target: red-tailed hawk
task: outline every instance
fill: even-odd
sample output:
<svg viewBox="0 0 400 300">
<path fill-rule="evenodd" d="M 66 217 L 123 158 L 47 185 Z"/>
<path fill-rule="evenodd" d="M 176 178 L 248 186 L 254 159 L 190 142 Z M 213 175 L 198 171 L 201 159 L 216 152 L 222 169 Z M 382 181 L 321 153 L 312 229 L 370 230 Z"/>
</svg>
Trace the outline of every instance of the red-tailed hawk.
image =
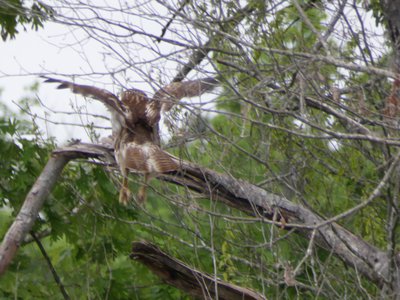
<svg viewBox="0 0 400 300">
<path fill-rule="evenodd" d="M 122 186 L 120 190 L 119 203 L 128 204 L 130 193 L 128 186 L 128 171 L 144 174 L 145 182 L 139 189 L 137 198 L 139 203 L 143 203 L 146 199 L 146 186 L 149 179 L 155 175 L 179 170 L 179 162 L 160 148 L 159 141 L 158 125 L 162 112 L 170 110 L 181 98 L 198 96 L 213 89 L 218 82 L 213 78 L 171 83 L 157 91 L 151 100 L 145 93 L 136 89 L 130 89 L 122 92 L 119 98 L 109 91 L 90 86 L 77 84 L 44 76 L 45 82 L 60 83 L 58 89 L 70 88 L 72 92 L 93 98 L 102 102 L 110 110 L 114 142 L 115 156 L 123 177 Z"/>
</svg>

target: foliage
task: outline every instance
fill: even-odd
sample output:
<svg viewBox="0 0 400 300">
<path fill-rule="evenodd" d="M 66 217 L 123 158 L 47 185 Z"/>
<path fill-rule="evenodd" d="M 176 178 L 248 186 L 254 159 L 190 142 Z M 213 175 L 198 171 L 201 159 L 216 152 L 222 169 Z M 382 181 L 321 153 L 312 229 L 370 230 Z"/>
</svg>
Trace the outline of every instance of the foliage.
<svg viewBox="0 0 400 300">
<path fill-rule="evenodd" d="M 32 29 L 37 30 L 41 27 L 43 27 L 43 22 L 49 18 L 54 13 L 53 9 L 49 6 L 41 2 L 36 0 L 31 3 L 30 7 L 27 7 L 23 0 L 2 0 L 0 10 L 0 18 L 1 36 L 4 42 L 8 38 L 13 39 L 18 33 L 17 25 L 22 25 L 25 30 L 25 25 L 30 24 Z"/>
</svg>

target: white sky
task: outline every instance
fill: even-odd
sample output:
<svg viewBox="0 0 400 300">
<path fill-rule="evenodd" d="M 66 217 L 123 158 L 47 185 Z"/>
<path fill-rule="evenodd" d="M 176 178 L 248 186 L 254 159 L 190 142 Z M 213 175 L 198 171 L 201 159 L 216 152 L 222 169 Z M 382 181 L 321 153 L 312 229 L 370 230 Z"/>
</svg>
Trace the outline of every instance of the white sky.
<svg viewBox="0 0 400 300">
<path fill-rule="evenodd" d="M 61 47 L 51 44 L 59 41 L 67 43 L 72 41 L 71 36 L 66 35 L 60 36 L 59 33 L 66 30 L 62 26 L 52 23 L 46 23 L 45 28 L 38 31 L 21 31 L 14 40 L 9 40 L 0 44 L 0 52 L 2 57 L 0 65 L 0 86 L 3 90 L 1 100 L 9 106 L 12 110 L 16 112 L 20 110 L 14 102 L 18 102 L 20 98 L 28 95 L 36 97 L 35 95 L 25 89 L 35 82 L 44 82 L 37 75 L 47 73 L 56 73 L 71 74 L 82 73 L 82 66 L 86 68 L 85 63 L 81 56 L 70 47 Z M 74 103 L 80 105 L 86 104 L 83 98 L 73 95 L 67 90 L 57 90 L 55 84 L 41 84 L 38 96 L 51 110 L 72 111 L 71 104 Z M 39 121 L 40 126 L 46 135 L 53 136 L 55 135 L 60 136 L 59 141 L 64 141 L 73 137 L 88 141 L 87 135 L 80 127 L 61 125 L 56 126 L 52 124 Z M 53 120 L 59 122 L 64 122 L 83 123 L 77 116 L 73 117 L 66 115 L 59 114 L 48 116 Z M 102 105 L 92 100 L 89 109 L 92 113 L 98 111 L 103 115 L 105 111 Z M 86 54 L 92 57 L 98 56 L 96 47 L 92 45 L 85 49 Z M 38 107 L 32 110 L 40 117 L 44 117 L 44 109 Z M 108 122 L 103 122 L 102 126 L 109 126 Z M 98 63 L 98 68 L 102 68 L 102 64 Z"/>
</svg>

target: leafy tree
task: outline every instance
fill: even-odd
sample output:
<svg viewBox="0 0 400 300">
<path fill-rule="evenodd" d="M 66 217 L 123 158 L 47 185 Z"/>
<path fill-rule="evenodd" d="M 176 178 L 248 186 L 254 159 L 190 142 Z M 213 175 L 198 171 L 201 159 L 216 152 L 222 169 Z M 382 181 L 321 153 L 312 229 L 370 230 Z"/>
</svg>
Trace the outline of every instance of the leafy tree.
<svg viewBox="0 0 400 300">
<path fill-rule="evenodd" d="M 25 26 L 29 24 L 31 25 L 32 29 L 38 30 L 38 28 L 43 27 L 43 22 L 47 19 L 52 16 L 53 10 L 50 5 L 45 4 L 41 1 L 30 1 L 30 7 L 27 7 L 26 3 L 22 0 L 2 0 L 0 10 L 0 18 L 1 36 L 4 42 L 8 38 L 13 39 L 18 33 L 18 25 L 22 25 L 25 30 Z"/>
</svg>

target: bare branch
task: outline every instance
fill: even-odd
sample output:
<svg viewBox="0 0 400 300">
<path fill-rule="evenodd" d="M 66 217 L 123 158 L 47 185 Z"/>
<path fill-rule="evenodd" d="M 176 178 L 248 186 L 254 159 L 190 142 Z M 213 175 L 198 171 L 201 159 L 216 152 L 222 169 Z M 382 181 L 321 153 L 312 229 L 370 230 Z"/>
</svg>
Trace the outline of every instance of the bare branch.
<svg viewBox="0 0 400 300">
<path fill-rule="evenodd" d="M 157 43 L 158 41 L 159 43 L 164 36 L 169 27 L 174 20 L 177 15 L 177 13 L 180 13 L 189 2 L 189 0 L 184 0 L 179 7 L 175 13 L 174 11 L 174 13 L 170 19 L 167 23 L 163 28 L 160 35 L 160 38 L 157 39 Z"/>
<path fill-rule="evenodd" d="M 348 62 L 342 60 L 337 58 L 320 55 L 313 54 L 302 52 L 298 52 L 286 50 L 269 48 L 257 48 L 261 50 L 281 55 L 296 57 L 300 57 L 308 59 L 312 61 L 319 61 L 352 71 L 359 72 L 391 78 L 397 78 L 398 76 L 395 72 L 371 66 L 364 66 L 359 64 Z"/>
<path fill-rule="evenodd" d="M 327 53 L 330 54 L 329 47 L 324 38 L 323 38 L 315 27 L 307 16 L 306 14 L 300 5 L 297 0 L 293 0 L 293 4 L 296 8 L 300 16 L 303 21 L 309 28 L 317 37 L 318 39 L 318 43 L 322 45 Z"/>
<path fill-rule="evenodd" d="M 189 60 L 182 68 L 174 78 L 172 82 L 182 81 L 186 77 L 190 71 L 200 64 L 207 55 L 210 50 L 212 45 L 221 38 L 221 35 L 217 34 L 211 38 L 201 47 L 193 52 Z M 235 16 L 231 18 L 228 22 L 234 22 L 237 24 L 241 22 L 247 15 L 253 11 L 252 5 L 248 5 L 237 12 Z"/>
</svg>

